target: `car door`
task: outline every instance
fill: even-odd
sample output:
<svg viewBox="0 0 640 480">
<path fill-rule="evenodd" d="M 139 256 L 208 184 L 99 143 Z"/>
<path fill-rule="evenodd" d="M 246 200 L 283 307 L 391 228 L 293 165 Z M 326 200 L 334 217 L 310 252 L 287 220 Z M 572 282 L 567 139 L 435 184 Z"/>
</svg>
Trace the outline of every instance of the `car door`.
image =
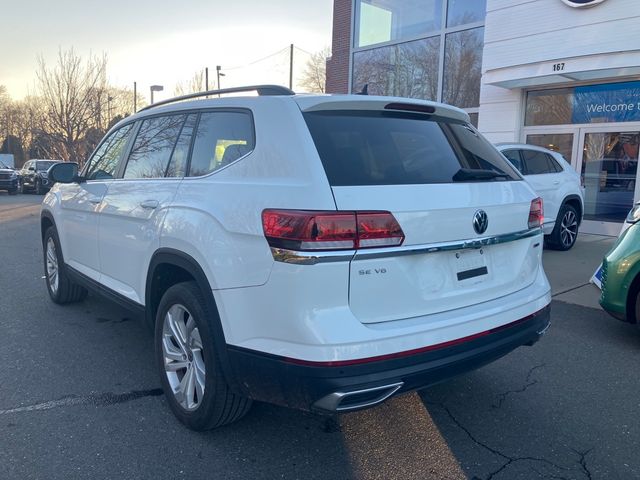
<svg viewBox="0 0 640 480">
<path fill-rule="evenodd" d="M 538 150 L 530 149 L 522 149 L 520 152 L 522 156 L 526 179 L 543 200 L 544 204 L 544 212 L 545 224 L 555 223 L 556 218 L 563 199 L 560 187 L 562 177 L 562 173 L 556 170 L 555 163 L 549 154 Z"/>
<path fill-rule="evenodd" d="M 126 162 L 121 169 L 117 179 L 110 183 L 103 201 L 99 223 L 99 244 L 100 266 L 102 274 L 101 283 L 117 293 L 139 304 L 144 304 L 144 291 L 147 269 L 151 256 L 159 247 L 159 237 L 164 217 L 175 196 L 178 186 L 185 174 L 187 158 L 191 142 L 191 136 L 198 114 L 192 113 L 150 117 L 141 121 Z"/>
<path fill-rule="evenodd" d="M 83 274 L 96 281 L 100 281 L 100 269 L 98 251 L 98 214 L 101 208 L 101 203 L 109 185 L 115 174 L 122 156 L 126 148 L 132 128 L 132 123 L 118 129 L 107 136 L 101 143 L 85 166 L 83 173 L 83 181 L 62 186 L 59 190 L 61 211 L 58 221 L 60 224 L 58 230 L 61 236 L 62 249 L 65 263 Z"/>
</svg>

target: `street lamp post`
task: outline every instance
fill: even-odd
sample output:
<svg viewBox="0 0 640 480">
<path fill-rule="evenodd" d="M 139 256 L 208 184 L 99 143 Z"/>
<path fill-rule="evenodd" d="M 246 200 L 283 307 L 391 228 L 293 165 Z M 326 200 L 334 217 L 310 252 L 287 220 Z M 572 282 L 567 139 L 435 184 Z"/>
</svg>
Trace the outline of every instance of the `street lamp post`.
<svg viewBox="0 0 640 480">
<path fill-rule="evenodd" d="M 225 74 L 221 72 L 221 66 L 219 65 L 216 66 L 217 80 L 217 89 L 220 90 L 220 77 L 224 77 L 225 75 Z"/>
<path fill-rule="evenodd" d="M 154 92 L 158 92 L 163 91 L 164 87 L 161 85 L 154 85 L 150 86 L 150 103 L 153 104 L 154 102 Z"/>
</svg>

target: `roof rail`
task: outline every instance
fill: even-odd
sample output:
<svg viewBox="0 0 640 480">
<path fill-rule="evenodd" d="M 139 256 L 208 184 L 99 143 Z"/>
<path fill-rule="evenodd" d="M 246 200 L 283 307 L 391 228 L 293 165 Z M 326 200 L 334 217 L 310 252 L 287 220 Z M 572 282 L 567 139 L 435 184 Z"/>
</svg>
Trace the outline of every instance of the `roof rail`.
<svg viewBox="0 0 640 480">
<path fill-rule="evenodd" d="M 156 102 L 137 111 L 142 111 L 168 104 L 185 100 L 207 96 L 244 92 L 257 92 L 259 96 L 263 96 L 286 95 L 286 96 L 295 95 L 295 92 L 288 88 L 277 85 L 256 85 L 250 86 L 229 88 L 199 92 L 180 96 Z"/>
</svg>

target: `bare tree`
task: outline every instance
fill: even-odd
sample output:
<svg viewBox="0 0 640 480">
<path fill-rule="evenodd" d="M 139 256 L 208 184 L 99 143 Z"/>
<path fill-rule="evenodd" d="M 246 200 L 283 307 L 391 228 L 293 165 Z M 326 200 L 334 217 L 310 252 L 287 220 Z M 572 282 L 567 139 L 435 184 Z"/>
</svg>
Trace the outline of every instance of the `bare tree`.
<svg viewBox="0 0 640 480">
<path fill-rule="evenodd" d="M 56 65 L 50 69 L 41 55 L 38 59 L 37 80 L 37 89 L 45 110 L 43 118 L 42 132 L 49 136 L 48 143 L 51 147 L 53 157 L 83 163 L 87 152 L 84 137 L 90 128 L 102 128 L 104 103 L 108 99 L 106 75 L 107 56 L 91 56 L 85 61 L 72 49 L 59 51 Z"/>
<path fill-rule="evenodd" d="M 325 93 L 326 89 L 326 60 L 331 54 L 331 50 L 328 46 L 311 55 L 306 64 L 305 70 L 300 81 L 297 83 L 302 87 L 309 92 Z"/>
<path fill-rule="evenodd" d="M 190 80 L 189 79 L 186 83 L 180 82 L 177 83 L 174 89 L 174 95 L 179 96 L 191 93 L 196 93 L 200 92 L 205 91 L 205 82 L 204 71 L 200 71 L 194 73 Z"/>
</svg>

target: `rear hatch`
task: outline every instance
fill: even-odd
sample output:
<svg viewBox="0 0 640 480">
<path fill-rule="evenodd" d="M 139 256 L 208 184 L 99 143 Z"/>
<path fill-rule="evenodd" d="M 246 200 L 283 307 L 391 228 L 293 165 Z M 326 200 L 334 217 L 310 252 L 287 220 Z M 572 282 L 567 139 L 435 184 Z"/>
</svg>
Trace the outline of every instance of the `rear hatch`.
<svg viewBox="0 0 640 480">
<path fill-rule="evenodd" d="M 389 211 L 395 217 L 406 237 L 401 246 L 358 250 L 350 265 L 349 301 L 352 312 L 362 323 L 374 323 L 427 315 L 477 304 L 518 291 L 534 282 L 539 266 L 541 248 L 533 248 L 533 242 L 540 243 L 535 230 L 529 229 L 529 215 L 534 194 L 519 175 L 483 137 L 455 109 L 450 116 L 446 111 L 412 105 L 386 104 L 387 109 L 372 101 L 372 109 L 317 108 L 303 112 L 333 191 L 337 209 L 341 211 Z"/>
</svg>

